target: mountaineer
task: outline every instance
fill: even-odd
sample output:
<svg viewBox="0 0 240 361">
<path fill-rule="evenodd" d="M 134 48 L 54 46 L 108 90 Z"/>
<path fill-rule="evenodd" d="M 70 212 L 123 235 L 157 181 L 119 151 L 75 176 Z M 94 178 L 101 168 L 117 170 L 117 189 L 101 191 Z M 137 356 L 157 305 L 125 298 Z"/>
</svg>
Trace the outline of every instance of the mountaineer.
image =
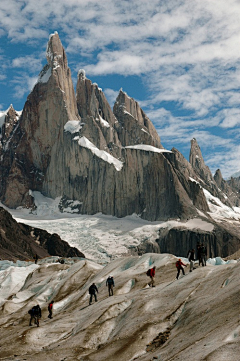
<svg viewBox="0 0 240 361">
<path fill-rule="evenodd" d="M 154 267 L 148 270 L 146 274 L 148 275 L 146 276 L 149 276 L 151 280 L 150 281 L 148 284 L 150 287 L 152 284 L 152 287 L 155 287 L 155 280 L 154 276 L 155 278 L 155 272 L 156 268 L 154 265 Z"/>
<path fill-rule="evenodd" d="M 176 267 L 178 271 L 177 274 L 176 279 L 178 279 L 181 269 L 183 274 L 184 275 L 185 275 L 184 268 L 181 266 L 186 266 L 184 267 L 188 266 L 182 262 L 180 258 L 176 263 Z"/>
<path fill-rule="evenodd" d="M 37 305 L 33 307 L 27 312 L 29 313 L 31 317 L 30 318 L 29 326 L 32 326 L 32 324 L 31 324 L 33 319 L 34 319 L 34 323 L 38 325 L 36 326 L 39 327 L 39 320 L 41 317 L 41 309 L 39 305 Z"/>
<path fill-rule="evenodd" d="M 51 301 L 48 305 L 48 311 L 49 313 L 48 318 L 52 319 L 52 315 L 53 305 L 54 301 Z"/>
<path fill-rule="evenodd" d="M 195 254 L 195 253 L 194 249 L 190 249 L 188 252 L 188 255 L 187 256 L 190 263 L 190 272 L 192 272 L 194 268 Z"/>
<path fill-rule="evenodd" d="M 113 287 L 115 286 L 114 281 L 114 280 L 113 276 L 109 276 L 106 281 L 106 286 L 108 286 L 108 288 L 109 296 L 113 296 Z"/>
<path fill-rule="evenodd" d="M 98 290 L 96 285 L 94 284 L 96 283 L 92 283 L 92 284 L 89 288 L 90 299 L 89 304 L 90 305 L 91 305 L 93 296 L 94 296 L 95 300 L 95 302 L 97 302 L 97 298 L 96 291 L 98 294 Z"/>
</svg>

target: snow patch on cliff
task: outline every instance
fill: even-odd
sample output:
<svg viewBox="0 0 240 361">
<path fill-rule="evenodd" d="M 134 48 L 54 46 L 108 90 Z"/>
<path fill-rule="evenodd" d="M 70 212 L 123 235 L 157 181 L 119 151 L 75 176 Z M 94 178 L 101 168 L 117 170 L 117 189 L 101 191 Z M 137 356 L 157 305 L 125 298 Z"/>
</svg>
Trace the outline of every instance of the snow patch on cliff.
<svg viewBox="0 0 240 361">
<path fill-rule="evenodd" d="M 70 132 L 72 134 L 77 133 L 82 129 L 82 125 L 80 121 L 78 120 L 70 120 L 64 125 L 64 129 L 66 132 Z"/>
<path fill-rule="evenodd" d="M 109 123 L 105 120 L 99 115 L 101 125 L 107 128 L 111 127 L 110 126 Z"/>
<path fill-rule="evenodd" d="M 121 170 L 123 166 L 123 162 L 122 162 L 111 155 L 105 151 L 99 149 L 85 137 L 84 136 L 82 137 L 75 137 L 74 140 L 77 140 L 79 145 L 90 150 L 92 153 L 106 162 L 110 164 L 113 164 L 116 170 L 119 171 Z"/>
<path fill-rule="evenodd" d="M 142 144 L 136 144 L 138 145 L 133 145 L 127 146 L 124 148 L 131 149 L 135 149 L 139 150 L 148 151 L 159 153 L 171 153 L 173 152 L 165 149 L 160 149 L 150 145 Z"/>
</svg>

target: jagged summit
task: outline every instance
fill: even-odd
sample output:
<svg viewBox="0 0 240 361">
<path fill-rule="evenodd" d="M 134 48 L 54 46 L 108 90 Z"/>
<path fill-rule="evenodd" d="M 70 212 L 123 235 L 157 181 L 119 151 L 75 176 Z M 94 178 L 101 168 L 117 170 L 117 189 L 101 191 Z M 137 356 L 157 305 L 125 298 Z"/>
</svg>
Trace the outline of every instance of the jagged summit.
<svg viewBox="0 0 240 361">
<path fill-rule="evenodd" d="M 57 32 L 54 32 L 56 33 L 50 35 L 48 45 L 47 43 L 46 55 L 47 63 L 42 70 L 39 75 L 38 79 L 38 83 L 47 83 L 51 76 L 55 74 L 55 76 L 59 77 L 61 89 L 64 90 L 63 87 L 64 87 L 62 81 L 62 74 L 60 74 L 61 71 L 68 72 L 71 70 L 68 67 L 67 59 L 64 48 L 63 47 L 61 41 Z"/>
<path fill-rule="evenodd" d="M 11 103 L 9 107 L 6 111 L 0 112 L 0 147 L 4 150 L 6 150 L 8 146 L 8 143 L 12 136 L 19 122 L 19 118 L 20 118 L 22 112 L 17 111 L 14 109 L 12 104 Z"/>
<path fill-rule="evenodd" d="M 78 72 L 78 80 L 80 78 L 81 81 L 84 81 L 86 78 L 86 74 L 84 69 L 80 69 Z"/>
<path fill-rule="evenodd" d="M 217 169 L 214 175 L 214 179 L 219 186 L 221 186 L 223 179 L 222 174 L 220 169 Z"/>
<path fill-rule="evenodd" d="M 119 129 L 119 135 L 121 142 L 125 147 L 127 145 L 142 144 L 140 143 L 152 145 L 159 148 L 163 148 L 160 141 L 160 138 L 153 124 L 140 107 L 138 102 L 131 98 L 121 89 L 120 89 L 119 93 L 113 108 L 113 113 L 120 123 L 123 130 Z"/>
<path fill-rule="evenodd" d="M 65 67 L 66 69 L 67 65 L 67 58 L 62 44 L 58 34 L 56 31 L 54 34 L 53 34 L 49 37 L 49 41 L 47 46 L 46 55 L 48 63 L 52 68 L 56 68 L 58 66 Z"/>
<path fill-rule="evenodd" d="M 201 178 L 207 183 L 213 180 L 212 174 L 209 168 L 205 163 L 202 155 L 201 150 L 195 138 L 194 137 L 191 141 L 191 145 L 190 152 L 189 161 L 197 175 Z"/>
</svg>

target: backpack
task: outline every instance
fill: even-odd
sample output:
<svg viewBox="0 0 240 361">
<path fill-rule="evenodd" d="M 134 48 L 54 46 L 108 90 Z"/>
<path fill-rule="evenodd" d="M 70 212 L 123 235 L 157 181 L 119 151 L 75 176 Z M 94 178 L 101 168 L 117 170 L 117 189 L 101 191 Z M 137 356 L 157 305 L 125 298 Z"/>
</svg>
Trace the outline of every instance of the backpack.
<svg viewBox="0 0 240 361">
<path fill-rule="evenodd" d="M 33 315 L 35 315 L 37 311 L 37 310 L 36 306 L 33 306 L 28 312 L 28 314 Z"/>
<path fill-rule="evenodd" d="M 150 276 L 151 270 L 152 269 L 148 269 L 148 271 L 146 273 L 147 276 Z"/>
<path fill-rule="evenodd" d="M 181 266 L 181 262 L 178 260 L 176 263 L 176 267 L 179 268 Z"/>
<path fill-rule="evenodd" d="M 113 277 L 108 277 L 107 282 L 109 285 L 114 285 L 114 282 Z"/>
</svg>

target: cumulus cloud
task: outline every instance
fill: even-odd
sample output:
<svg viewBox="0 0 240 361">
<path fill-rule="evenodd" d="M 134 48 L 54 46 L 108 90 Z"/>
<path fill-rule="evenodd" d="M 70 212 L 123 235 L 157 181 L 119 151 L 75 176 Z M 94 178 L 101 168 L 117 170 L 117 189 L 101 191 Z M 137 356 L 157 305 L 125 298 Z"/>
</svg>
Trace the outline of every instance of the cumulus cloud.
<svg viewBox="0 0 240 361">
<path fill-rule="evenodd" d="M 104 93 L 110 105 L 113 107 L 114 104 L 119 93 L 119 91 L 115 91 L 115 90 L 109 88 L 105 88 L 104 91 Z"/>
<path fill-rule="evenodd" d="M 235 173 L 240 170 L 239 160 L 240 158 L 240 145 L 232 144 L 230 141 L 229 147 L 229 151 L 225 152 L 224 151 L 217 153 L 209 155 L 211 156 L 206 157 L 206 161 L 209 166 L 212 170 L 212 171 L 216 170 L 216 164 L 218 164 L 218 168 L 220 168 L 223 175 L 223 177 L 227 178 L 231 176 L 234 172 Z M 232 170 L 236 170 L 235 172 Z"/>
<path fill-rule="evenodd" d="M 43 55 L 41 59 L 41 57 L 25 56 L 21 56 L 23 57 L 18 57 L 13 59 L 12 62 L 12 67 L 17 68 L 24 69 L 22 68 L 27 68 L 29 72 L 39 72 L 42 66 L 42 61 Z"/>
<path fill-rule="evenodd" d="M 38 78 L 29 76 L 27 73 L 21 73 L 21 75 L 18 75 L 12 82 L 12 83 L 14 90 L 14 97 L 17 98 L 21 98 L 23 97 L 32 90 Z"/>
<path fill-rule="evenodd" d="M 240 109 L 238 108 L 232 108 L 230 109 L 225 109 L 221 112 L 224 119 L 223 120 L 220 125 L 221 127 L 226 128 L 232 128 L 238 125 L 240 125 Z"/>
</svg>

